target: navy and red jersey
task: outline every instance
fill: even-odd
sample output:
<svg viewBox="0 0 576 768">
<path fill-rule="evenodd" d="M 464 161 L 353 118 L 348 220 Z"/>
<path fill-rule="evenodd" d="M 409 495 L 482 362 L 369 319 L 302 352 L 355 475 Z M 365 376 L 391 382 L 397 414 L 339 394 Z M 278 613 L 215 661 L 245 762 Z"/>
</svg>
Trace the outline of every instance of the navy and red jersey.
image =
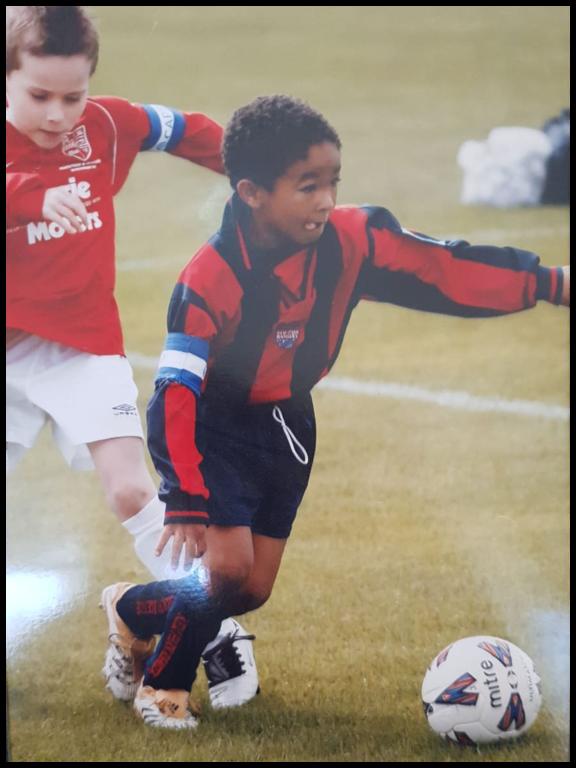
<svg viewBox="0 0 576 768">
<path fill-rule="evenodd" d="M 197 398 L 214 398 L 223 408 L 281 401 L 309 392 L 335 364 L 352 311 L 362 298 L 421 310 L 465 317 L 489 317 L 529 309 L 541 298 L 560 304 L 563 270 L 541 267 L 537 255 L 520 249 L 470 245 L 463 241 L 444 242 L 404 230 L 390 212 L 380 207 L 336 207 L 320 239 L 313 246 L 290 252 L 263 252 L 246 245 L 246 207 L 235 194 L 226 208 L 221 229 L 186 265 L 174 290 L 168 312 L 168 337 L 160 359 L 155 391 L 148 408 L 148 445 L 161 481 L 160 496 L 167 504 L 166 523 L 208 523 L 207 501 L 210 495 L 201 473 L 201 456 L 195 441 Z"/>
<path fill-rule="evenodd" d="M 219 172 L 223 171 L 220 154 L 222 128 L 201 113 L 185 113 L 157 105 L 137 105 L 115 97 L 89 98 L 80 122 L 65 136 L 62 145 L 52 150 L 41 149 L 7 122 L 6 129 L 7 328 L 13 334 L 24 331 L 94 354 L 123 354 L 123 338 L 114 294 L 115 276 L 115 226 L 113 198 L 121 189 L 138 152 L 142 150 L 163 150 Z M 85 233 L 68 234 L 60 225 L 42 219 L 43 199 L 48 188 L 66 186 L 81 198 L 88 210 L 89 224 Z"/>
</svg>

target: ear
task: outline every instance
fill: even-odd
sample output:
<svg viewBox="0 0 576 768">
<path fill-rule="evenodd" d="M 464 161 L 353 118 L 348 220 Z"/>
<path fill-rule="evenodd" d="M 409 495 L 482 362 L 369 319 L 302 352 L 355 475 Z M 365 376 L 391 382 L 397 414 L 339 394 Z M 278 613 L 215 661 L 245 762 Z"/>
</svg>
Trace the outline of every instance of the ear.
<svg viewBox="0 0 576 768">
<path fill-rule="evenodd" d="M 236 190 L 241 200 L 251 208 L 255 210 L 260 208 L 263 202 L 266 191 L 260 186 L 248 179 L 241 179 L 236 186 Z"/>
</svg>

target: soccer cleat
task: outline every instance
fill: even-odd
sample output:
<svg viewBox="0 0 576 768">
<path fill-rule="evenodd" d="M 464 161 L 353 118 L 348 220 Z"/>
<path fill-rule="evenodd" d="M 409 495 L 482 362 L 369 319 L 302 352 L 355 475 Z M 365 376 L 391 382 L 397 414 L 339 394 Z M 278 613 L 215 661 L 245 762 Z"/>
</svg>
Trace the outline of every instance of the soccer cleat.
<svg viewBox="0 0 576 768">
<path fill-rule="evenodd" d="M 189 709 L 189 693 L 184 690 L 169 690 L 155 689 L 149 686 L 144 686 L 143 681 L 136 693 L 133 706 L 138 715 L 143 719 L 146 724 L 155 727 L 174 729 L 195 729 L 198 725 L 198 720 Z"/>
<path fill-rule="evenodd" d="M 116 605 L 125 592 L 134 585 L 127 583 L 118 583 L 105 588 L 102 593 L 100 607 L 105 610 L 108 622 L 109 636 L 109 644 L 106 654 L 102 673 L 106 680 L 106 687 L 112 694 L 116 698 L 123 701 L 133 701 L 142 677 L 145 663 L 155 650 L 155 637 L 141 639 L 135 636 L 119 616 L 116 610 Z"/>
<path fill-rule="evenodd" d="M 248 635 L 236 620 L 230 618 L 223 621 L 217 637 L 207 645 L 202 654 L 202 660 L 209 685 L 209 694 L 212 707 L 216 709 L 239 706 L 249 701 L 259 692 L 258 677 L 252 647 L 253 635 Z"/>
</svg>

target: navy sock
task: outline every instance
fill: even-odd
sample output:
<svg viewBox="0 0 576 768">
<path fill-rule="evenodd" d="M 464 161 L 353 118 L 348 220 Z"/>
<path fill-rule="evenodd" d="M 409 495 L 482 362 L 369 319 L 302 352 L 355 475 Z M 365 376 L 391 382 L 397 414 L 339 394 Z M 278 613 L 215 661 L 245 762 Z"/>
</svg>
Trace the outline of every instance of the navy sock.
<svg viewBox="0 0 576 768">
<path fill-rule="evenodd" d="M 137 637 L 144 638 L 163 633 L 168 612 L 178 591 L 177 585 L 180 580 L 168 580 L 154 582 L 144 585 L 138 585 L 129 589 L 117 603 L 116 609 L 120 617 Z M 195 576 L 180 581 L 186 581 L 190 578 L 193 590 L 197 580 Z"/>
<path fill-rule="evenodd" d="M 181 579 L 155 582 L 130 588 L 117 603 L 118 614 L 134 634 L 140 637 L 148 637 L 155 634 L 161 635 L 157 648 L 146 664 L 144 683 L 158 689 L 172 689 L 191 690 L 203 649 L 217 634 L 221 623 L 230 613 L 225 607 L 224 590 L 219 595 L 211 595 L 207 586 L 197 569 L 189 576 Z"/>
</svg>

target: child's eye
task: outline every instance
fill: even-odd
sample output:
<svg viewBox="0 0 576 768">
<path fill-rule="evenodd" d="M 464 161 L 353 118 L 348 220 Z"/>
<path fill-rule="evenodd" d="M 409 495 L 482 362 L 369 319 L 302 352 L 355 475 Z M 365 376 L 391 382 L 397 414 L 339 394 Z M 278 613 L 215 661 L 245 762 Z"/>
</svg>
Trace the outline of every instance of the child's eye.
<svg viewBox="0 0 576 768">
<path fill-rule="evenodd" d="M 342 178 L 338 177 L 332 180 L 332 186 L 336 187 L 340 182 Z"/>
<path fill-rule="evenodd" d="M 315 191 L 316 189 L 316 185 L 312 184 L 301 188 L 300 191 L 306 193 L 311 193 Z"/>
<path fill-rule="evenodd" d="M 32 99 L 39 102 L 44 101 L 48 98 L 47 97 L 45 94 L 31 94 Z"/>
<path fill-rule="evenodd" d="M 69 104 L 78 103 L 81 99 L 81 97 L 77 96 L 70 96 L 65 98 L 66 103 L 71 103 Z"/>
</svg>

